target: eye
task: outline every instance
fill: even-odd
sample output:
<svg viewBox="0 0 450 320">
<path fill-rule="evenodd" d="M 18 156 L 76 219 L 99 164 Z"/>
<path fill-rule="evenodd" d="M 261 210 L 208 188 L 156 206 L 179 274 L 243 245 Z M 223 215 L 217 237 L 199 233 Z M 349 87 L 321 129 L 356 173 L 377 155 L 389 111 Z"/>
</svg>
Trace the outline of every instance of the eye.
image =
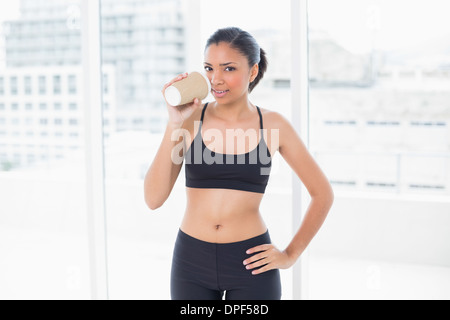
<svg viewBox="0 0 450 320">
<path fill-rule="evenodd" d="M 212 68 L 208 66 L 206 66 L 204 67 L 205 71 L 208 71 L 206 72 L 212 71 Z"/>
<path fill-rule="evenodd" d="M 229 71 L 234 71 L 237 69 L 233 67 L 228 67 L 224 70 Z"/>
</svg>

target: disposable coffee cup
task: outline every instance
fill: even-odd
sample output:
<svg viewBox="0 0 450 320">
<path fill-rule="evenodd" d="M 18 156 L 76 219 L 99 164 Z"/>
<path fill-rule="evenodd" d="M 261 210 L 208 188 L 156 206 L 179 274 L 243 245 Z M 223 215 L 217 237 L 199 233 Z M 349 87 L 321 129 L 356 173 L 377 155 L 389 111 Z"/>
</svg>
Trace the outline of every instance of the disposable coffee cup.
<svg viewBox="0 0 450 320">
<path fill-rule="evenodd" d="M 167 102 L 168 103 L 173 106 L 177 106 L 186 104 L 191 103 L 197 98 L 201 101 L 207 97 L 211 90 L 211 85 L 209 79 L 204 75 L 198 72 L 191 72 L 185 79 L 176 82 L 167 88 L 166 89 L 164 95 Z"/>
</svg>

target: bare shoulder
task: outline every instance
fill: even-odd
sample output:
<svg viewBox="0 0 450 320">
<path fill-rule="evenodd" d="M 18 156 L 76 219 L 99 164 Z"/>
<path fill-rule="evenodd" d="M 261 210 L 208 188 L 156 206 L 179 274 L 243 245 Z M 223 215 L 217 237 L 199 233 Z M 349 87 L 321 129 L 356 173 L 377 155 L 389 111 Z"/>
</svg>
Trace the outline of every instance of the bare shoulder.
<svg viewBox="0 0 450 320">
<path fill-rule="evenodd" d="M 282 130 L 287 128 L 292 127 L 289 120 L 283 115 L 280 113 L 272 110 L 261 108 L 260 109 L 263 116 L 264 124 L 265 128 L 270 129 L 277 129 Z"/>
<path fill-rule="evenodd" d="M 265 129 L 267 129 L 267 140 L 270 144 L 271 154 L 274 154 L 275 150 L 279 151 L 281 154 L 283 147 L 286 148 L 290 142 L 291 137 L 295 134 L 295 131 L 289 120 L 283 115 L 279 112 L 261 108 L 261 112 L 263 117 L 263 124 Z"/>
<path fill-rule="evenodd" d="M 266 128 L 269 130 L 276 130 L 278 138 L 278 151 L 284 156 L 289 157 L 287 150 L 305 150 L 305 146 L 297 132 L 292 124 L 289 119 L 282 114 L 278 112 L 264 109 L 261 109 L 263 116 L 265 129 Z"/>
</svg>

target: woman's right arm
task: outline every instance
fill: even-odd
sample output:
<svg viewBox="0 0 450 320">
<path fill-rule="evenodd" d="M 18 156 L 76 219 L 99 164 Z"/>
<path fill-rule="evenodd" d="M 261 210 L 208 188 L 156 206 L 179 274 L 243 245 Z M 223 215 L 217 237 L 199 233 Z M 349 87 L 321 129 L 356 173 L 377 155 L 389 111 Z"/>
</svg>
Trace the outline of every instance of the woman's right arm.
<svg viewBox="0 0 450 320">
<path fill-rule="evenodd" d="M 182 140 L 183 136 L 175 132 L 181 129 L 185 120 L 189 118 L 193 113 L 202 103 L 197 99 L 192 103 L 187 105 L 176 107 L 167 104 L 169 119 L 162 142 L 152 163 L 146 175 L 144 182 L 144 188 L 145 202 L 151 210 L 155 210 L 163 205 L 169 196 L 177 179 L 183 163 L 174 162 L 172 156 L 174 149 Z M 163 93 L 168 86 L 187 77 L 187 74 L 182 74 L 164 86 Z M 179 139 L 173 142 L 172 136 L 174 132 Z"/>
<path fill-rule="evenodd" d="M 163 205 L 169 196 L 177 179 L 183 163 L 177 164 L 172 161 L 172 151 L 179 142 L 180 141 L 172 141 L 172 133 L 180 128 L 176 125 L 169 122 L 166 127 L 164 137 L 157 153 L 146 175 L 144 183 L 145 200 L 147 205 L 151 210 L 155 210 Z"/>
</svg>

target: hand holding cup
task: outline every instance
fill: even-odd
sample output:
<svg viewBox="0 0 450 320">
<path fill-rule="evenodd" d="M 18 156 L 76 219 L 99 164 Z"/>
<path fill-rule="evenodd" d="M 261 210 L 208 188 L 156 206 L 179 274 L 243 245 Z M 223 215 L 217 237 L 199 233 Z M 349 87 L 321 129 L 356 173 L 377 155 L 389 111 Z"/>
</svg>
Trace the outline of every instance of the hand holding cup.
<svg viewBox="0 0 450 320">
<path fill-rule="evenodd" d="M 191 74 L 185 73 L 180 75 L 164 86 L 163 92 L 168 108 L 170 121 L 174 124 L 181 125 L 185 119 L 189 118 L 192 114 L 200 105 L 202 100 L 207 97 L 211 89 L 211 85 L 208 78 L 200 73 L 196 72 L 189 73 Z"/>
</svg>

